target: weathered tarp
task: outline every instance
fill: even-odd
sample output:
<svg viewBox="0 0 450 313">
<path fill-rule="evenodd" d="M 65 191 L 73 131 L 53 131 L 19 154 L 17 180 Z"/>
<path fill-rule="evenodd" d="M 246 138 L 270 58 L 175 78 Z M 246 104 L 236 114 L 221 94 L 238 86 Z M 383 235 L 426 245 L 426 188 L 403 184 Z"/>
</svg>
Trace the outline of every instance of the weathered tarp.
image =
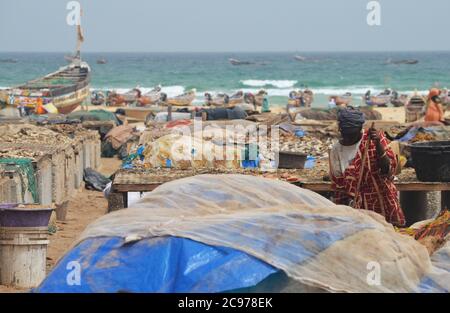
<svg viewBox="0 0 450 313">
<path fill-rule="evenodd" d="M 102 217 L 86 229 L 75 248 L 62 260 L 37 290 L 46 292 L 69 291 L 118 291 L 124 288 L 128 291 L 155 291 L 212 292 L 232 290 L 256 285 L 277 271 L 286 273 L 290 280 L 327 291 L 359 292 L 446 292 L 450 289 L 450 274 L 446 267 L 433 265 L 425 247 L 409 237 L 397 233 L 391 225 L 385 222 L 383 217 L 372 212 L 337 206 L 315 193 L 278 181 L 242 175 L 201 175 L 164 184 L 145 197 L 132 208 L 116 212 Z M 67 266 L 71 260 L 81 263 L 81 280 L 89 286 L 66 286 Z M 176 248 L 171 238 L 191 240 L 182 244 L 183 248 Z M 197 277 L 190 276 L 187 268 L 198 268 Z M 374 267 L 380 269 L 378 280 L 371 275 Z M 202 246 L 198 251 L 189 246 L 194 242 Z M 166 281 L 175 282 L 170 288 L 163 287 Z M 166 272 L 164 277 L 153 273 Z M 203 281 L 202 276 L 214 278 Z M 189 280 L 190 284 L 180 283 Z"/>
<path fill-rule="evenodd" d="M 134 136 L 135 132 L 135 127 L 130 125 L 121 125 L 113 128 L 106 134 L 105 139 L 111 142 L 113 148 L 115 149 L 119 149 L 122 145 L 126 143 Z"/>
<path fill-rule="evenodd" d="M 79 111 L 73 112 L 68 115 L 68 119 L 78 119 L 82 121 L 82 122 L 87 121 L 114 121 L 116 125 L 120 125 L 121 123 L 114 113 L 104 110 L 92 110 L 90 111 Z"/>
</svg>

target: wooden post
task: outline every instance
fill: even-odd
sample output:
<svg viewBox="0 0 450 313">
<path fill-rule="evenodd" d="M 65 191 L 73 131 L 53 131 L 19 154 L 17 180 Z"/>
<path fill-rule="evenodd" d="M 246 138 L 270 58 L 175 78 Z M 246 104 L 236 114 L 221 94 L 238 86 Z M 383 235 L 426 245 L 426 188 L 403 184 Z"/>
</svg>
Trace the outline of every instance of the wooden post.
<svg viewBox="0 0 450 313">
<path fill-rule="evenodd" d="M 424 191 L 401 191 L 400 194 L 400 203 L 402 208 L 405 215 L 406 222 L 406 226 L 409 226 L 419 221 L 425 220 L 427 217 L 427 193 Z"/>
<path fill-rule="evenodd" d="M 442 191 L 441 194 L 441 202 L 442 210 L 450 210 L 450 191 Z"/>
<path fill-rule="evenodd" d="M 167 121 L 172 121 L 172 105 L 170 104 L 168 105 L 168 109 L 167 113 L 168 111 Z"/>
</svg>

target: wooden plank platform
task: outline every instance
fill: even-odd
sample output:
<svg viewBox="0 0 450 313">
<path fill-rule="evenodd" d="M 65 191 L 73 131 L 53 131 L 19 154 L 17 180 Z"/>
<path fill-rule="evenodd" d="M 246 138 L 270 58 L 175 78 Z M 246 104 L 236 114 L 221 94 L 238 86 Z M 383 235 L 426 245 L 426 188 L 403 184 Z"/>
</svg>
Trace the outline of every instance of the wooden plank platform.
<svg viewBox="0 0 450 313">
<path fill-rule="evenodd" d="M 199 170 L 195 171 L 191 170 L 181 170 L 159 169 L 154 171 L 132 171 L 121 170 L 117 172 L 113 184 L 113 188 L 114 192 L 142 192 L 151 191 L 161 184 L 182 178 L 203 174 L 233 174 L 231 173 L 259 176 L 263 176 L 264 173 L 250 170 L 240 170 L 236 171 L 230 170 Z M 279 170 L 270 175 L 281 177 L 285 174 L 299 177 L 298 181 L 289 182 L 303 188 L 318 192 L 328 192 L 332 191 L 331 186 L 331 182 L 323 180 L 319 177 L 302 180 L 301 177 L 307 177 L 308 170 Z M 414 180 L 400 180 L 395 183 L 399 191 L 450 191 L 450 183 L 440 182 L 421 182 Z"/>
</svg>

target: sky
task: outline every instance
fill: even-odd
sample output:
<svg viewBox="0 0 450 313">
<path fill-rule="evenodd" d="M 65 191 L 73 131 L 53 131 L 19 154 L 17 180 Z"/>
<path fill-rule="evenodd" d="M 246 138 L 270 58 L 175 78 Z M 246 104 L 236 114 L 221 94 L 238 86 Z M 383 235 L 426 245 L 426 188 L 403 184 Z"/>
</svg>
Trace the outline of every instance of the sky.
<svg viewBox="0 0 450 313">
<path fill-rule="evenodd" d="M 371 26 L 367 25 L 367 5 L 369 0 L 155 0 L 80 0 L 83 10 L 82 24 L 85 37 L 83 52 L 230 52 L 323 51 L 411 51 L 450 50 L 449 32 L 450 28 L 450 0 L 379 0 L 381 7 L 381 26 Z M 67 0 L 0 0 L 0 51 L 23 52 L 27 51 L 46 52 L 69 52 L 75 49 L 75 28 L 66 24 Z"/>
</svg>

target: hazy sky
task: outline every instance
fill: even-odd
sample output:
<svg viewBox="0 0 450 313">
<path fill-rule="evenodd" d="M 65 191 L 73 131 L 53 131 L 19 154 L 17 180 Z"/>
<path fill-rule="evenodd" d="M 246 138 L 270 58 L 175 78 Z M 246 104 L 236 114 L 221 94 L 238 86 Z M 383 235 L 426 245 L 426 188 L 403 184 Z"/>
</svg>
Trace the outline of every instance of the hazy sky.
<svg viewBox="0 0 450 313">
<path fill-rule="evenodd" d="M 154 51 L 176 52 L 181 51 L 345 51 L 450 50 L 450 17 L 450 0 L 381 0 L 381 26 L 369 27 L 366 22 L 368 0 L 152 0 L 81 0 L 84 12 L 82 20 L 85 36 L 84 52 L 125 51 L 129 52 Z M 75 29 L 66 24 L 66 0 L 0 0 L 0 51 L 73 51 L 75 44 Z"/>
</svg>

